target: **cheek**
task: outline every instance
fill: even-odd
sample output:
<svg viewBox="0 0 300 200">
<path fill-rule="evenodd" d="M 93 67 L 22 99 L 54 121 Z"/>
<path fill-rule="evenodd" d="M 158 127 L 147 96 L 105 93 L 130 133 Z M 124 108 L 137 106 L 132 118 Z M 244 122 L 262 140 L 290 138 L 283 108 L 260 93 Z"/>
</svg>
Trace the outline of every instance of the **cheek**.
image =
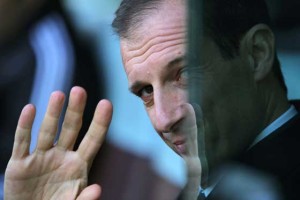
<svg viewBox="0 0 300 200">
<path fill-rule="evenodd" d="M 205 71 L 200 75 L 202 76 L 197 77 L 197 80 L 195 84 L 197 87 L 193 90 L 198 92 L 197 93 L 196 95 L 195 95 L 197 99 L 195 100 L 201 107 L 205 115 L 206 114 L 213 114 L 210 112 L 215 112 L 213 111 L 219 112 L 219 111 L 215 109 L 222 109 L 227 107 L 226 104 L 231 103 L 229 100 L 233 89 L 232 86 L 232 82 L 231 84 L 232 79 L 228 78 L 222 72 L 215 71 L 212 69 Z"/>
<path fill-rule="evenodd" d="M 168 84 L 170 85 L 164 88 L 164 89 L 159 91 L 154 89 L 154 93 L 153 97 L 154 103 L 152 107 L 146 110 L 148 111 L 149 116 L 153 114 L 154 115 L 155 115 L 154 111 L 158 112 L 162 110 L 169 111 L 173 111 L 177 110 L 180 106 L 186 103 L 188 103 L 188 93 L 187 89 L 180 88 L 172 85 L 173 84 Z M 157 114 L 159 114 L 159 113 L 155 113 Z"/>
<path fill-rule="evenodd" d="M 172 104 L 177 104 L 175 105 L 179 106 L 183 104 L 188 103 L 189 101 L 188 89 L 186 88 L 182 89 L 184 88 L 173 87 L 171 90 L 171 92 L 169 94 L 170 98 L 169 103 Z"/>
<path fill-rule="evenodd" d="M 188 91 L 187 89 L 182 89 L 180 92 L 180 93 L 176 98 L 177 101 L 184 103 L 188 103 L 189 102 L 189 98 Z"/>
<path fill-rule="evenodd" d="M 196 101 L 200 106 L 203 113 L 204 128 L 205 134 L 205 140 L 207 147 L 211 147 L 215 151 L 216 151 L 220 143 L 225 142 L 223 140 L 225 136 L 221 134 L 222 130 L 225 129 L 223 122 L 226 121 L 226 116 L 231 112 L 227 112 L 227 106 L 225 103 L 223 93 L 225 92 L 214 77 L 212 76 L 207 76 L 199 80 L 198 84 L 199 86 L 196 91 L 198 92 Z"/>
</svg>

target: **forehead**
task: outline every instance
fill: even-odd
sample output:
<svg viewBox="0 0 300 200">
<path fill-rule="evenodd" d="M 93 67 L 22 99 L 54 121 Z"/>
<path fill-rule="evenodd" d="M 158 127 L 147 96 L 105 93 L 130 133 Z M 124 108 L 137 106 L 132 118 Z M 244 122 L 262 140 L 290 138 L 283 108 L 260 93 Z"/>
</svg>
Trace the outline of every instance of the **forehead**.
<svg viewBox="0 0 300 200">
<path fill-rule="evenodd" d="M 163 0 L 159 2 L 155 6 L 138 14 L 143 16 L 139 18 L 142 21 L 138 23 L 138 26 L 133 26 L 133 29 L 129 29 L 130 35 L 128 39 L 133 45 L 137 41 L 143 40 L 145 35 L 151 35 L 155 34 L 162 29 L 167 29 L 173 26 L 185 26 L 186 8 L 185 1 L 181 0 Z"/>
<path fill-rule="evenodd" d="M 179 0 L 164 0 L 158 5 L 156 9 L 151 10 L 144 18 L 140 26 L 134 30 L 131 30 L 131 38 L 121 38 L 121 50 L 123 62 L 126 72 L 131 69 L 133 64 L 142 63 L 149 60 L 154 59 L 154 54 L 162 54 L 167 52 L 162 50 L 170 49 L 183 40 L 186 36 L 186 20 L 185 1 Z M 164 56 L 168 56 L 166 53 Z M 181 48 L 181 50 L 185 48 Z"/>
</svg>

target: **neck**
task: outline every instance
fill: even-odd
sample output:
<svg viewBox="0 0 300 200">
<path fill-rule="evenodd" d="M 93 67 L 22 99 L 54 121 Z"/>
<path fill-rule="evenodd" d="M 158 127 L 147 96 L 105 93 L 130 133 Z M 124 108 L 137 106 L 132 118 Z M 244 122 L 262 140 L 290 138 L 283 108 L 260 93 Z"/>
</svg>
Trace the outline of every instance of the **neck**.
<svg viewBox="0 0 300 200">
<path fill-rule="evenodd" d="M 283 89 L 279 85 L 275 84 L 277 85 L 273 85 L 273 87 L 269 88 L 267 96 L 265 103 L 266 103 L 266 112 L 265 127 L 272 123 L 275 120 L 279 117 L 285 112 L 289 109 L 290 105 L 289 100 L 288 102 L 287 96 Z"/>
</svg>

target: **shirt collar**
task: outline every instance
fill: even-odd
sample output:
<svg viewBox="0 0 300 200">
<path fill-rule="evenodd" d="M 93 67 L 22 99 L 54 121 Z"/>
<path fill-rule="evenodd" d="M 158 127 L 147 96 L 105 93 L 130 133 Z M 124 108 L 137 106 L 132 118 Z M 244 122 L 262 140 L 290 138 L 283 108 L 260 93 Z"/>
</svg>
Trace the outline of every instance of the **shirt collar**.
<svg viewBox="0 0 300 200">
<path fill-rule="evenodd" d="M 295 107 L 292 105 L 289 109 L 278 118 L 270 124 L 256 137 L 254 141 L 249 148 L 249 149 L 253 147 L 256 144 L 265 138 L 273 132 L 279 128 L 288 121 L 292 118 L 298 113 Z"/>
</svg>

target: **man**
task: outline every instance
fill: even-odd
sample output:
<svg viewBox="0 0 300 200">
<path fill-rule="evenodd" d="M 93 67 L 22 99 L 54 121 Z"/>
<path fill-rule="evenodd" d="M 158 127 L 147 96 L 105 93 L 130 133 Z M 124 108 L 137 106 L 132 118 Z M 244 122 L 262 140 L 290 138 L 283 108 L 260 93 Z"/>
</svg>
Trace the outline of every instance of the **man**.
<svg viewBox="0 0 300 200">
<path fill-rule="evenodd" d="M 207 159 L 210 176 L 220 166 L 232 160 L 240 161 L 241 152 L 247 152 L 242 157 L 242 163 L 270 173 L 280 179 L 283 184 L 283 191 L 290 194 L 295 186 L 295 176 L 290 181 L 289 173 L 296 169 L 299 159 L 294 160 L 295 155 L 290 158 L 294 161 L 283 164 L 281 158 L 274 159 L 274 155 L 293 155 L 297 150 L 297 145 L 291 146 L 286 150 L 284 146 L 292 142 L 285 139 L 281 141 L 280 150 L 272 148 L 276 141 L 284 138 L 279 134 L 273 134 L 261 141 L 264 137 L 277 129 L 296 115 L 296 111 L 289 103 L 286 97 L 286 90 L 275 51 L 274 36 L 269 26 L 270 22 L 265 3 L 261 1 L 204 1 L 203 17 L 204 25 L 203 29 L 204 35 L 202 50 L 203 63 L 197 68 L 193 68 L 191 76 L 197 80 L 203 121 L 202 126 L 204 131 L 206 156 L 200 158 L 202 164 Z M 184 55 L 185 51 L 186 25 L 185 1 L 123 1 L 117 12 L 117 16 L 113 24 L 121 39 L 121 52 L 131 91 L 142 98 L 153 125 L 166 143 L 180 155 L 185 155 L 184 149 L 187 136 L 189 131 L 184 128 L 184 124 L 189 115 L 186 107 L 187 97 L 186 91 L 187 83 Z M 294 130 L 286 130 L 290 136 L 299 132 L 299 125 L 294 121 Z M 299 143 L 299 136 L 295 135 L 294 142 Z M 278 162 L 275 167 L 271 162 Z M 209 173 L 205 170 L 202 174 Z M 203 180 L 203 188 L 206 180 Z"/>
<path fill-rule="evenodd" d="M 204 1 L 204 41 L 199 48 L 203 49 L 203 63 L 192 71 L 189 78 L 196 78 L 199 84 L 200 101 L 192 105 L 188 103 L 186 63 L 186 0 L 156 0 L 150 1 L 124 0 L 116 14 L 117 16 L 113 24 L 121 39 L 121 51 L 125 70 L 128 77 L 130 90 L 143 100 L 152 123 L 159 135 L 170 147 L 187 161 L 190 177 L 186 193 L 189 198 L 196 198 L 198 186 L 212 190 L 211 194 L 205 190 L 208 199 L 222 198 L 222 184 L 228 180 L 226 176 L 210 182 L 215 171 L 226 163 L 238 162 L 260 172 L 254 174 L 267 173 L 279 180 L 286 199 L 296 199 L 299 179 L 299 160 L 296 155 L 299 145 L 299 114 L 286 98 L 286 91 L 275 52 L 274 36 L 268 25 L 269 21 L 264 2 L 259 0 L 238 0 L 234 1 L 210 0 Z M 58 92 L 54 93 L 50 99 L 49 108 L 43 124 L 36 152 L 29 156 L 27 151 L 30 129 L 35 111 L 32 106 L 25 107 L 20 117 L 13 154 L 6 172 L 6 195 L 12 199 L 17 198 L 21 191 L 28 198 L 38 194 L 42 197 L 69 197 L 81 199 L 94 199 L 99 197 L 100 193 L 99 187 L 93 185 L 85 188 L 88 169 L 95 154 L 101 145 L 111 117 L 112 107 L 107 101 L 102 101 L 97 108 L 90 129 L 76 152 L 71 151 L 78 131 L 86 94 L 81 88 L 76 87 L 71 91 L 69 105 L 61 135 L 56 145 L 53 147 L 56 123 L 59 115 L 64 95 Z M 54 165 L 44 165 L 51 159 L 57 160 Z M 255 189 L 251 194 L 254 197 L 258 195 Z M 195 113 L 200 116 L 200 120 L 195 118 Z M 201 122 L 197 130 L 196 121 Z M 205 135 L 205 149 L 202 145 L 203 141 Z M 31 171 L 36 166 L 39 171 Z M 28 184 L 25 190 L 22 184 Z M 254 199 L 262 199 L 261 195 Z"/>
</svg>

